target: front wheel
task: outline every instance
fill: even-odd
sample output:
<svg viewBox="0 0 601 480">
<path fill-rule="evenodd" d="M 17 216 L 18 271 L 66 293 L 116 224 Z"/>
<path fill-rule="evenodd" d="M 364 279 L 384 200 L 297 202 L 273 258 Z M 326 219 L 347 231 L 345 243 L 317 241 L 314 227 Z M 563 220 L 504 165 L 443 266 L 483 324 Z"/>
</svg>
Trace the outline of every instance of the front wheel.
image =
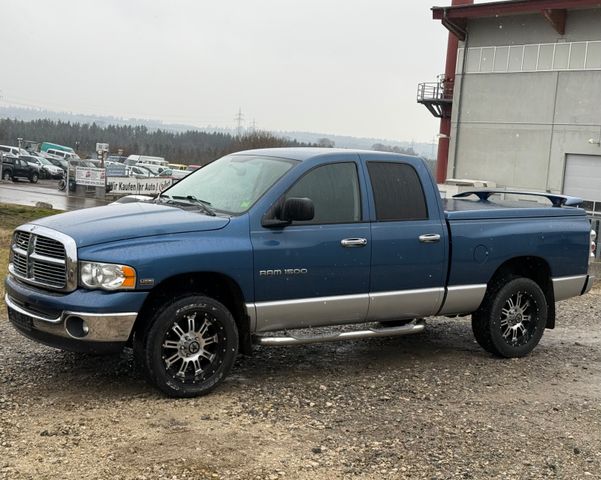
<svg viewBox="0 0 601 480">
<path fill-rule="evenodd" d="M 526 278 L 514 278 L 507 281 L 488 293 L 480 309 L 472 315 L 472 327 L 476 340 L 486 350 L 498 356 L 509 358 L 522 357 L 530 353 L 540 341 L 546 327 L 547 317 L 547 303 L 546 298 L 540 287 L 533 280 Z"/>
<path fill-rule="evenodd" d="M 10 171 L 9 172 L 8 170 L 3 173 L 3 179 L 6 181 L 10 181 L 12 177 Z"/>
<path fill-rule="evenodd" d="M 30 178 L 30 182 L 33 183 L 37 183 L 39 178 L 39 175 L 37 173 L 33 173 Z"/>
<path fill-rule="evenodd" d="M 155 315 L 146 333 L 142 336 L 140 357 L 148 379 L 159 389 L 171 397 L 191 397 L 203 395 L 209 392 L 223 380 L 232 368 L 238 349 L 238 332 L 234 318 L 225 306 L 213 299 L 202 296 L 190 295 L 173 301 Z"/>
</svg>

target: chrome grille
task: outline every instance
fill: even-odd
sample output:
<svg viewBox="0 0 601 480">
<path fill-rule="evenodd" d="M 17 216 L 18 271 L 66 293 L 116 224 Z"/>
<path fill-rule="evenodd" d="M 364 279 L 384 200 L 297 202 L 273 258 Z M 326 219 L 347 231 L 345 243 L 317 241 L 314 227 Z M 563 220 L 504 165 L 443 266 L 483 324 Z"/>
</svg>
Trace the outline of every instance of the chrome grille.
<svg viewBox="0 0 601 480">
<path fill-rule="evenodd" d="M 76 274 L 75 270 L 76 260 L 75 245 L 71 238 L 46 228 L 33 226 L 25 226 L 20 228 L 14 233 L 11 251 L 11 262 L 8 268 L 13 275 L 27 283 L 56 290 L 73 290 L 76 285 Z M 65 243 L 45 234 L 46 232 L 65 240 L 70 250 L 67 250 Z"/>
<path fill-rule="evenodd" d="M 62 243 L 53 239 L 41 236 L 36 236 L 36 240 L 34 244 L 34 253 L 44 256 L 57 259 L 65 259 L 65 251 L 64 247 Z"/>
<path fill-rule="evenodd" d="M 27 276 L 27 256 L 16 252 L 13 249 L 13 255 L 12 262 L 16 272 L 22 276 Z"/>
<path fill-rule="evenodd" d="M 31 233 L 22 231 L 16 231 L 15 234 L 15 242 L 14 242 L 17 247 L 27 251 L 30 239 Z"/>
<path fill-rule="evenodd" d="M 31 271 L 31 278 L 37 282 L 58 288 L 64 288 L 66 281 L 66 269 L 65 265 L 48 264 L 39 260 L 32 260 Z"/>
</svg>

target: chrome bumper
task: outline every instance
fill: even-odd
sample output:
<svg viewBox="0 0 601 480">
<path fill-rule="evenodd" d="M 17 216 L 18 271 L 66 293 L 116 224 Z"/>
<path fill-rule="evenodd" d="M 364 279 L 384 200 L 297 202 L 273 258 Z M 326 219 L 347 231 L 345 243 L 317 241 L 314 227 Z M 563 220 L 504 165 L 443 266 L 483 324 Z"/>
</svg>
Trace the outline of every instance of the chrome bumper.
<svg viewBox="0 0 601 480">
<path fill-rule="evenodd" d="M 137 316 L 136 312 L 102 314 L 80 312 L 64 311 L 56 318 L 50 318 L 29 310 L 19 304 L 6 293 L 5 302 L 9 310 L 9 320 L 21 330 L 43 332 L 53 336 L 85 342 L 98 342 L 123 343 L 128 340 Z"/>
</svg>

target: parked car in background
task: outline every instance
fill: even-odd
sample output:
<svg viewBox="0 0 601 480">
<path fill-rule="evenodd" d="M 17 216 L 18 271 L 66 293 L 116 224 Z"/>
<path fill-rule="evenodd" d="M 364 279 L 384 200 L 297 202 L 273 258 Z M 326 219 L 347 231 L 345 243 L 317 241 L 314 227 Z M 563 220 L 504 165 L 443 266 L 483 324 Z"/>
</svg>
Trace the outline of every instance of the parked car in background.
<svg viewBox="0 0 601 480">
<path fill-rule="evenodd" d="M 168 167 L 171 169 L 176 170 L 186 170 L 188 166 L 189 165 L 173 163 L 168 163 Z"/>
<path fill-rule="evenodd" d="M 191 172 L 192 172 L 202 167 L 203 166 L 199 165 L 192 164 L 187 166 L 186 171 Z"/>
<path fill-rule="evenodd" d="M 75 154 L 75 152 L 72 147 L 64 146 L 62 145 L 49 142 L 43 142 L 40 146 L 40 151 L 43 152 L 47 152 L 50 150 L 55 150 L 67 152 Z"/>
<path fill-rule="evenodd" d="M 191 172 L 183 170 L 176 169 L 172 169 L 168 168 L 160 172 L 159 177 L 170 177 L 174 179 L 179 180 L 185 177 L 191 173 Z"/>
<path fill-rule="evenodd" d="M 126 167 L 126 175 L 128 176 L 132 176 L 138 178 L 146 178 L 154 176 L 151 171 L 143 167 L 138 167 L 140 166 L 132 165 L 134 166 L 130 166 Z"/>
<path fill-rule="evenodd" d="M 110 155 L 107 157 L 107 161 L 118 163 L 124 163 L 127 158 L 126 156 L 116 155 Z"/>
<path fill-rule="evenodd" d="M 44 158 L 54 165 L 62 169 L 65 174 L 68 169 L 68 162 L 65 160 L 56 158 L 46 157 L 42 157 Z"/>
<path fill-rule="evenodd" d="M 168 168 L 166 166 L 162 166 L 151 164 L 139 163 L 135 165 L 135 166 L 149 170 L 151 172 L 153 176 L 157 176 L 163 171 Z"/>
<path fill-rule="evenodd" d="M 16 157 L 20 155 L 27 155 L 30 153 L 25 150 L 25 149 L 14 146 L 2 145 L 0 145 L 0 152 L 8 153 Z"/>
<path fill-rule="evenodd" d="M 49 149 L 44 152 L 44 157 L 49 158 L 53 158 L 65 160 L 80 160 L 80 158 L 77 154 L 61 150 L 53 149 Z"/>
<path fill-rule="evenodd" d="M 57 166 L 52 163 L 47 159 L 43 157 L 39 157 L 34 155 L 21 155 L 19 158 L 23 159 L 28 163 L 35 166 L 39 169 L 40 178 L 45 178 L 58 179 L 62 178 L 64 173 L 62 168 Z"/>
<path fill-rule="evenodd" d="M 12 180 L 14 183 L 20 179 L 26 179 L 33 183 L 37 183 L 40 175 L 38 167 L 30 164 L 23 159 L 11 154 L 4 154 L 2 157 L 2 178 L 7 181 Z"/>
<path fill-rule="evenodd" d="M 124 163 L 129 166 L 133 165 L 142 164 L 149 164 L 163 166 L 165 167 L 168 166 L 168 162 L 162 157 L 149 156 L 143 155 L 129 155 Z"/>
</svg>

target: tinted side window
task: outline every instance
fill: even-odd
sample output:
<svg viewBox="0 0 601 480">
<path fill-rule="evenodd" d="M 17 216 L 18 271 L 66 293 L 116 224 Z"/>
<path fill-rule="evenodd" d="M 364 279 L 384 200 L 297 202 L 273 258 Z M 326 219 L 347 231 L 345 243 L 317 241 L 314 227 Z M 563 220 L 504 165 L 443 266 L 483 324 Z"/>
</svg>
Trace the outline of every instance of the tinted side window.
<svg viewBox="0 0 601 480">
<path fill-rule="evenodd" d="M 407 164 L 383 162 L 368 162 L 367 165 L 374 195 L 377 220 L 382 221 L 407 220 L 420 220 L 428 218 L 427 207 L 420 179 L 412 166 Z"/>
<path fill-rule="evenodd" d="M 300 224 L 316 224 L 351 223 L 361 221 L 361 200 L 356 163 L 349 162 L 321 166 L 312 170 L 302 177 L 286 194 L 284 198 L 299 197 L 308 197 L 314 202 L 315 216 L 313 220 L 306 222 L 294 222 Z"/>
</svg>

